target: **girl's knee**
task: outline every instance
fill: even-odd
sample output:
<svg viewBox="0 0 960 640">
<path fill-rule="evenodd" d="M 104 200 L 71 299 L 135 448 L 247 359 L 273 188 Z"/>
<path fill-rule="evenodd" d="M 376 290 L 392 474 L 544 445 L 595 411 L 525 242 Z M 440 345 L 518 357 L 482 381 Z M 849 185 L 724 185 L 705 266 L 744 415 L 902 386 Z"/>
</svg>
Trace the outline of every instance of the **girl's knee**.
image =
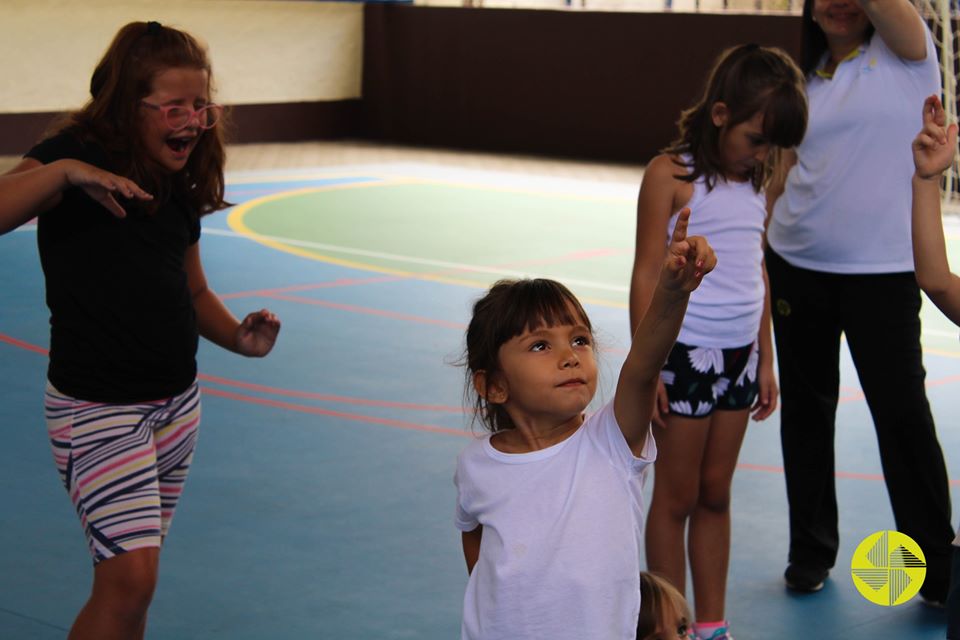
<svg viewBox="0 0 960 640">
<path fill-rule="evenodd" d="M 142 549 L 129 552 L 101 561 L 95 569 L 94 590 L 93 597 L 102 597 L 117 614 L 134 616 L 143 615 L 149 606 L 156 587 L 158 572 L 158 549 Z"/>
<path fill-rule="evenodd" d="M 684 521 L 690 517 L 698 506 L 698 495 L 696 491 L 689 492 L 674 491 L 657 496 L 654 502 L 651 506 L 651 518 L 655 510 L 665 514 L 671 519 L 680 521 Z"/>
<path fill-rule="evenodd" d="M 729 484 L 723 486 L 701 487 L 697 504 L 697 508 L 706 510 L 712 513 L 721 514 L 729 512 L 731 497 L 731 493 Z"/>
</svg>

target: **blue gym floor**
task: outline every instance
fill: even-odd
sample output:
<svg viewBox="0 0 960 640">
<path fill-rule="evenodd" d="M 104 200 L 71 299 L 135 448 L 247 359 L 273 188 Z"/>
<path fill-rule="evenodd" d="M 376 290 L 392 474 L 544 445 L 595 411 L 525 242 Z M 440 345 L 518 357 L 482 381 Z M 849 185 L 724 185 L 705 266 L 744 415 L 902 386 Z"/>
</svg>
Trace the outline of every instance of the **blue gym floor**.
<svg viewBox="0 0 960 640">
<path fill-rule="evenodd" d="M 632 250 L 635 188 L 436 168 L 379 166 L 231 175 L 228 196 L 238 207 L 205 218 L 202 251 L 207 278 L 238 316 L 265 306 L 279 314 L 284 326 L 274 353 L 262 360 L 244 359 L 203 342 L 198 356 L 204 393 L 202 429 L 194 466 L 165 548 L 146 637 L 157 640 L 412 639 L 458 639 L 465 570 L 458 531 L 453 526 L 455 458 L 472 433 L 463 409 L 463 370 L 456 366 L 472 301 L 496 278 L 520 272 L 568 281 L 585 302 L 604 348 L 600 399 L 609 399 L 629 337 L 626 301 Z M 875 531 L 894 528 L 869 415 L 849 359 L 844 357 L 836 444 L 842 544 L 838 564 L 822 593 L 796 597 L 783 587 L 787 524 L 777 416 L 750 427 L 734 481 L 733 542 L 727 613 L 738 640 L 821 638 L 943 639 L 945 615 L 914 602 L 883 608 L 863 600 L 852 583 L 848 564 L 858 542 Z M 62 639 L 88 593 L 92 572 L 82 532 L 52 463 L 42 413 L 49 325 L 33 226 L 0 237 L 0 421 L 4 436 L 0 465 L 0 639 Z M 927 303 L 923 312 L 929 393 L 951 477 L 960 479 L 960 347 L 955 329 Z M 952 252 L 957 230 L 948 224 Z M 950 484 L 956 502 L 959 481 Z"/>
</svg>

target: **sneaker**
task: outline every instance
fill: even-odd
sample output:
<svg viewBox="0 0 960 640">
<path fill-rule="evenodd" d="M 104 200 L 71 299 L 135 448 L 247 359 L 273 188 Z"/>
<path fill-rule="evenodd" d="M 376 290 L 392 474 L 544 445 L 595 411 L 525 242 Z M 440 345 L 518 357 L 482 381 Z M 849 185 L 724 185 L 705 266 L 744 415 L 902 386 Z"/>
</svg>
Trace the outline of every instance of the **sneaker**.
<svg viewBox="0 0 960 640">
<path fill-rule="evenodd" d="M 703 637 L 698 634 L 693 635 L 690 637 L 700 640 L 734 640 L 734 637 L 730 633 L 727 626 L 723 626 L 714 630 L 711 636 Z"/>
<path fill-rule="evenodd" d="M 944 600 L 940 599 L 934 599 L 927 596 L 921 593 L 920 596 L 921 603 L 928 607 L 933 609 L 944 610 L 946 609 L 946 604 Z"/>
<path fill-rule="evenodd" d="M 786 585 L 789 589 L 800 592 L 810 593 L 819 591 L 823 588 L 825 579 L 829 576 L 829 570 L 812 567 L 806 567 L 802 565 L 791 563 L 787 568 L 784 574 Z"/>
</svg>

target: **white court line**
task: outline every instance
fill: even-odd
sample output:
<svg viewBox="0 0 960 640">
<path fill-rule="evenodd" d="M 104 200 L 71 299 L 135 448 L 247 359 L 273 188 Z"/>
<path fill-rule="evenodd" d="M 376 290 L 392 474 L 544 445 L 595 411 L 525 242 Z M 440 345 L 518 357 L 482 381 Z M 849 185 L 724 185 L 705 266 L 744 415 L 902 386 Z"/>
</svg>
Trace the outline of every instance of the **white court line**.
<svg viewBox="0 0 960 640">
<path fill-rule="evenodd" d="M 204 229 L 202 233 L 241 238 L 251 240 L 264 239 L 288 245 L 352 255 L 382 259 L 402 263 L 423 265 L 461 271 L 518 277 L 535 277 L 534 273 L 487 267 L 395 254 L 294 239 L 258 234 L 251 236 L 227 230 L 209 229 Z M 597 289 L 622 293 L 629 293 L 629 287 L 621 285 L 613 285 L 585 280 L 580 280 L 564 277 L 563 282 Z"/>
<path fill-rule="evenodd" d="M 387 180 L 392 179 L 416 178 L 427 181 L 446 182 L 493 188 L 501 188 L 548 192 L 554 195 L 574 194 L 579 197 L 623 199 L 632 202 L 636 200 L 643 171 L 637 170 L 636 180 L 628 182 L 602 181 L 588 179 L 447 166 L 426 163 L 404 162 L 396 163 L 346 165 L 290 170 L 265 170 L 234 172 L 227 174 L 228 186 L 273 181 L 279 182 L 329 179 L 356 176 Z"/>
</svg>

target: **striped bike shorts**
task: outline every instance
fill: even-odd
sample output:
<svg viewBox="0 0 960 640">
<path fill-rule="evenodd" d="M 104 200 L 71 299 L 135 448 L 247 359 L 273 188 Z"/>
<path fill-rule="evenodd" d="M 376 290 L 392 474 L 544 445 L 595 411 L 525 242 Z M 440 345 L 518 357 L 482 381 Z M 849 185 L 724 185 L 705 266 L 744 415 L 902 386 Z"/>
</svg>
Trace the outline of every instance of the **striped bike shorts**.
<svg viewBox="0 0 960 640">
<path fill-rule="evenodd" d="M 199 386 L 195 381 L 187 390 L 176 396 L 154 401 L 126 404 L 88 402 L 64 395 L 48 383 L 45 396 L 45 413 L 54 459 L 62 481 L 78 513 L 94 563 L 136 549 L 160 546 L 168 530 L 193 457 L 201 414 Z"/>
</svg>

